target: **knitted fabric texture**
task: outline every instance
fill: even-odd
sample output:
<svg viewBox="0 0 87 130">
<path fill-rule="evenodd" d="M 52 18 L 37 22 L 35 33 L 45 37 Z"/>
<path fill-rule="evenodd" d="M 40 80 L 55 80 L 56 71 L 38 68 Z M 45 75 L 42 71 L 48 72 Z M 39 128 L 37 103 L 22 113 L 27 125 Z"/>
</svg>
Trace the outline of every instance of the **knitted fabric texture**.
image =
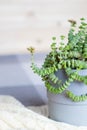
<svg viewBox="0 0 87 130">
<path fill-rule="evenodd" d="M 0 96 L 0 130 L 50 130 L 48 129 L 53 130 L 87 130 L 87 127 L 78 127 L 74 126 L 64 123 L 57 122 L 47 118 L 47 117 L 41 115 L 33 111 L 34 110 L 35 110 L 34 107 L 32 107 L 29 109 L 25 107 L 18 101 L 14 98 L 9 96 Z M 39 111 L 39 106 L 38 109 Z M 33 110 L 29 110 L 32 109 L 33 109 Z"/>
</svg>

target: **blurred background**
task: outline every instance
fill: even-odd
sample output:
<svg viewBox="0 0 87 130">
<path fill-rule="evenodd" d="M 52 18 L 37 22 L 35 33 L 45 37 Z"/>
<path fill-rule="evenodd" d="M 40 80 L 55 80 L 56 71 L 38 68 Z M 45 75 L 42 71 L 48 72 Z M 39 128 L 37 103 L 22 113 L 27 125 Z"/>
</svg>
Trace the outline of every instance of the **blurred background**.
<svg viewBox="0 0 87 130">
<path fill-rule="evenodd" d="M 69 27 L 68 19 L 73 19 L 77 20 L 82 17 L 86 17 L 87 15 L 87 0 L 42 0 L 0 0 L 0 53 L 3 54 L 25 53 L 27 53 L 26 48 L 31 45 L 35 47 L 37 51 L 48 51 L 50 42 L 51 42 L 51 37 L 53 36 L 57 36 L 58 39 L 62 33 L 65 34 L 66 34 L 67 30 Z"/>
<path fill-rule="evenodd" d="M 26 105 L 40 104 L 45 103 L 46 101 L 46 96 L 44 97 L 43 90 L 45 94 L 46 95 L 45 90 L 42 86 L 44 86 L 44 85 L 39 77 L 34 74 L 30 68 L 30 56 L 26 48 L 30 46 L 32 46 L 36 48 L 36 64 L 41 65 L 44 58 L 46 54 L 50 49 L 51 39 L 54 36 L 56 36 L 58 41 L 59 41 L 59 36 L 63 34 L 63 35 L 67 35 L 70 25 L 67 21 L 69 20 L 67 19 L 73 19 L 78 21 L 82 17 L 87 17 L 87 0 L 35 0 L 0 0 L 0 94 L 5 94 L 12 95 L 18 98 L 19 99 Z M 39 103 L 38 102 L 36 96 L 37 97 L 42 100 L 39 100 Z M 30 96 L 33 91 L 33 98 Z M 35 91 L 36 88 L 36 93 Z"/>
</svg>

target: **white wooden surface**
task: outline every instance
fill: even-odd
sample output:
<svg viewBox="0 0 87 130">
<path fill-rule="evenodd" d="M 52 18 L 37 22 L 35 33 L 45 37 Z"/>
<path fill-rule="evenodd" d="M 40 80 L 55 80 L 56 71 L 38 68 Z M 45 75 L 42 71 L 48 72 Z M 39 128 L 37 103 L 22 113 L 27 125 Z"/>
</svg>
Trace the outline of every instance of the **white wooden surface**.
<svg viewBox="0 0 87 130">
<path fill-rule="evenodd" d="M 35 47 L 37 51 L 48 51 L 49 49 L 50 44 L 52 35 L 53 36 L 57 36 L 58 40 L 61 34 L 66 34 L 68 30 L 69 26 L 69 23 L 66 21 L 69 19 L 75 19 L 77 20 L 82 17 L 86 17 L 87 15 L 87 0 L 0 0 L 0 54 L 21 53 L 27 53 L 27 52 L 26 48 L 29 46 L 33 46 Z"/>
</svg>

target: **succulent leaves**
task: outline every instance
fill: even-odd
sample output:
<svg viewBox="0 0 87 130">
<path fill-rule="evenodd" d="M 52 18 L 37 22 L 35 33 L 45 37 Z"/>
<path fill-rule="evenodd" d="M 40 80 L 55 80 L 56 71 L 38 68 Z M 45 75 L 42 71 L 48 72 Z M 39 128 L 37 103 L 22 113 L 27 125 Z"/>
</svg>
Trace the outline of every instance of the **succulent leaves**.
<svg viewBox="0 0 87 130">
<path fill-rule="evenodd" d="M 78 73 L 79 70 L 83 69 L 87 69 L 87 23 L 86 23 L 84 18 L 79 19 L 81 20 L 80 26 L 78 28 L 78 32 L 76 32 L 75 28 L 77 24 L 76 21 L 72 20 L 69 20 L 69 21 L 71 24 L 71 29 L 69 30 L 68 37 L 68 41 L 66 45 L 64 45 L 64 42 L 65 36 L 62 35 L 60 38 L 61 38 L 61 44 L 59 48 L 58 47 L 56 41 L 56 37 L 53 37 L 52 39 L 53 41 L 51 45 L 51 52 L 47 55 L 43 64 L 41 68 L 37 67 L 33 61 L 31 66 L 33 71 L 39 75 L 45 83 L 45 86 L 48 88 L 46 89 L 52 93 L 57 94 L 64 92 L 65 90 L 66 92 L 66 94 L 71 100 L 76 101 L 82 101 L 87 100 L 87 94 L 78 96 L 74 95 L 72 92 L 68 91 L 67 90 L 68 86 L 69 88 L 70 83 L 76 80 L 82 82 L 87 85 L 87 76 L 80 76 Z M 66 75 L 67 73 L 68 79 L 63 83 L 55 74 L 55 72 L 59 70 L 65 70 Z M 31 52 L 32 55 L 34 53 L 34 49 L 31 47 L 27 49 Z M 55 87 L 51 84 L 55 84 L 59 87 Z M 74 69 L 75 69 L 75 72 L 71 71 Z M 51 83 L 50 82 L 51 80 Z"/>
</svg>

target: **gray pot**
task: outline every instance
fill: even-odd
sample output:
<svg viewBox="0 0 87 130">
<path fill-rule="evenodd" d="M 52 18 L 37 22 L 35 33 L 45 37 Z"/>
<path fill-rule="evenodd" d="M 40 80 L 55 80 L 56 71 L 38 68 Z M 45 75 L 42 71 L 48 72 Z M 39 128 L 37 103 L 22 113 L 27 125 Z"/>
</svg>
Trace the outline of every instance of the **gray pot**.
<svg viewBox="0 0 87 130">
<path fill-rule="evenodd" d="M 74 102 L 66 96 L 65 92 L 64 92 L 61 94 L 55 94 L 57 95 L 48 92 L 48 104 L 49 114 L 49 118 L 50 118 L 54 120 L 67 123 L 74 125 L 81 126 L 87 126 L 87 101 L 78 102 Z M 86 94 L 87 92 L 87 85 L 84 84 L 84 83 L 76 81 L 75 81 L 71 83 L 68 89 L 69 90 L 73 92 L 73 93 L 77 95 Z M 63 82 L 66 81 L 67 77 L 64 72 L 65 71 L 61 70 L 56 73 L 56 76 L 57 74 L 59 78 L 63 80 Z M 80 72 L 79 70 L 79 75 L 87 75 L 87 70 L 81 70 Z"/>
</svg>

